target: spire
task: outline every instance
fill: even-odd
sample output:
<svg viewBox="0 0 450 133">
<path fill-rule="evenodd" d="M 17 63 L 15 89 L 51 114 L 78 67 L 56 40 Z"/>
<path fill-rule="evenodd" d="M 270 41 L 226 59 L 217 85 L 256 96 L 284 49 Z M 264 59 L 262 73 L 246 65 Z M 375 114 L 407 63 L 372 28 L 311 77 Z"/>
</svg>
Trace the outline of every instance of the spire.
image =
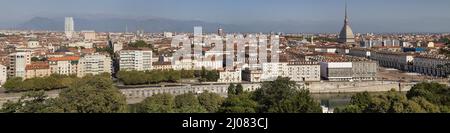
<svg viewBox="0 0 450 133">
<path fill-rule="evenodd" d="M 348 24 L 348 17 L 347 8 L 348 10 L 347 5 L 347 0 L 345 2 L 345 24 Z"/>
</svg>

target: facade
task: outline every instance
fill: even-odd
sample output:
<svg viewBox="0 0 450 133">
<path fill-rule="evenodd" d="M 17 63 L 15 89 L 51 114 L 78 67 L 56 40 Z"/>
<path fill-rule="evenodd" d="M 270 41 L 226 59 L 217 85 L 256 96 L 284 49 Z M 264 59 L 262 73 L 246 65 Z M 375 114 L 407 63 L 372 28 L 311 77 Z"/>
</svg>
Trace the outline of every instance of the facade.
<svg viewBox="0 0 450 133">
<path fill-rule="evenodd" d="M 74 31 L 74 22 L 73 17 L 66 17 L 65 20 L 65 34 L 67 38 L 71 39 L 73 37 Z"/>
<path fill-rule="evenodd" d="M 84 57 L 80 58 L 78 66 L 78 71 L 77 76 L 79 77 L 83 77 L 89 74 L 94 75 L 102 74 L 103 73 L 107 73 L 111 74 L 112 70 L 112 62 L 111 58 L 105 55 L 97 54 L 93 54 L 95 55 L 85 55 Z"/>
<path fill-rule="evenodd" d="M 69 45 L 67 46 L 72 47 L 80 47 L 89 48 L 93 48 L 93 43 L 87 42 L 77 42 L 73 43 L 69 43 Z"/>
<path fill-rule="evenodd" d="M 353 48 L 349 50 L 349 55 L 360 57 L 364 57 L 369 58 L 371 55 L 371 51 L 367 49 L 359 48 Z"/>
<path fill-rule="evenodd" d="M 96 39 L 96 35 L 95 31 L 82 31 L 84 38 L 84 40 L 89 41 L 97 40 Z"/>
<path fill-rule="evenodd" d="M 372 61 L 360 61 L 358 62 L 352 62 L 353 80 L 376 80 L 376 76 L 378 67 L 378 65 L 376 62 Z"/>
<path fill-rule="evenodd" d="M 242 80 L 241 70 L 239 69 L 235 69 L 237 70 L 230 70 L 220 71 L 219 74 L 219 78 L 217 82 L 222 83 L 240 83 Z"/>
<path fill-rule="evenodd" d="M 119 42 L 115 42 L 117 43 L 113 43 L 113 49 L 114 53 L 115 53 L 122 50 L 123 48 L 123 43 Z"/>
<path fill-rule="evenodd" d="M 263 73 L 262 70 L 259 69 L 255 70 L 245 69 L 242 73 L 242 79 L 246 81 L 253 82 L 261 82 L 261 77 Z"/>
<path fill-rule="evenodd" d="M 119 53 L 119 69 L 122 70 L 132 70 L 143 71 L 152 70 L 152 51 L 150 50 L 121 50 Z"/>
<path fill-rule="evenodd" d="M 10 62 L 9 67 L 9 72 L 8 72 L 9 77 L 19 77 L 26 78 L 26 70 L 25 72 L 26 65 L 31 64 L 31 54 L 28 52 L 17 52 L 9 55 Z"/>
<path fill-rule="evenodd" d="M 288 62 L 282 69 L 282 77 L 288 77 L 292 80 L 291 81 L 303 82 L 308 81 L 320 81 L 320 67 L 319 63 L 315 62 Z"/>
<path fill-rule="evenodd" d="M 320 62 L 321 72 L 321 77 L 328 80 L 333 81 L 349 81 L 353 79 L 353 75 L 352 62 Z"/>
<path fill-rule="evenodd" d="M 30 39 L 27 43 L 27 47 L 30 48 L 35 48 L 40 47 L 40 44 L 38 40 L 36 39 Z"/>
<path fill-rule="evenodd" d="M 412 71 L 423 74 L 432 76 L 443 77 L 448 77 L 450 74 L 450 59 L 442 59 L 427 57 L 419 56 L 414 58 L 412 67 Z"/>
<path fill-rule="evenodd" d="M 169 38 L 173 37 L 173 33 L 171 32 L 164 32 L 163 34 L 165 38 Z"/>
<path fill-rule="evenodd" d="M 153 62 L 152 65 L 153 70 L 171 70 L 173 69 L 171 63 L 172 62 Z"/>
<path fill-rule="evenodd" d="M 385 52 L 378 51 L 376 52 L 372 52 L 370 58 L 374 60 L 378 61 L 378 64 L 383 67 L 393 68 L 401 70 L 408 70 L 408 65 L 409 65 L 413 62 L 414 56 L 414 55 L 403 53 Z"/>
<path fill-rule="evenodd" d="M 282 71 L 283 65 L 287 65 L 287 63 L 275 63 L 269 62 L 271 63 L 263 63 L 262 66 L 262 70 L 261 81 L 271 81 L 275 80 L 281 75 Z"/>
<path fill-rule="evenodd" d="M 0 86 L 4 84 L 6 82 L 7 78 L 7 73 L 8 75 L 7 71 L 7 67 L 1 64 L 0 65 Z"/>
<path fill-rule="evenodd" d="M 68 75 L 77 74 L 78 70 L 78 63 L 80 59 L 80 57 L 78 56 L 65 56 L 61 57 L 53 57 L 48 59 L 52 75 L 53 74 Z"/>
<path fill-rule="evenodd" d="M 46 77 L 51 75 L 51 71 L 48 62 L 34 62 L 26 66 L 26 78 L 24 79 L 27 79 L 39 77 Z"/>
</svg>

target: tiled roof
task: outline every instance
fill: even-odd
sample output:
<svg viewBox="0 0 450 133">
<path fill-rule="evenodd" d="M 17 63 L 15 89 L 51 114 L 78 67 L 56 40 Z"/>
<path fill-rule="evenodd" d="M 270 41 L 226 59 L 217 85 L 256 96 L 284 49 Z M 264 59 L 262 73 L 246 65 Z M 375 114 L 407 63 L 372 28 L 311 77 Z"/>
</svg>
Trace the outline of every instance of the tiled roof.
<svg viewBox="0 0 450 133">
<path fill-rule="evenodd" d="M 28 70 L 43 69 L 49 69 L 49 65 L 48 62 L 34 62 L 34 63 L 26 65 L 26 68 L 24 69 Z"/>
<path fill-rule="evenodd" d="M 78 56 L 66 56 L 64 57 L 55 57 L 47 59 L 50 61 L 75 61 L 80 59 L 80 57 Z"/>
</svg>

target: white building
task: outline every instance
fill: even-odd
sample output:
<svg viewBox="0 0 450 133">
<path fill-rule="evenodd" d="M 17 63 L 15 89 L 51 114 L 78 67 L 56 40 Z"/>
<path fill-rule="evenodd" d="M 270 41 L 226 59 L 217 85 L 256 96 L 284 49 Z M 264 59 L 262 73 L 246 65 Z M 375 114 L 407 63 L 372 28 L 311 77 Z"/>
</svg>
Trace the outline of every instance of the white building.
<svg viewBox="0 0 450 133">
<path fill-rule="evenodd" d="M 442 59 L 429 57 L 419 56 L 418 56 L 413 59 L 412 71 L 427 75 L 429 75 L 441 77 L 448 77 L 450 73 L 450 59 Z"/>
<path fill-rule="evenodd" d="M 194 68 L 194 64 L 192 59 L 191 58 L 183 59 L 185 58 L 181 58 L 179 59 L 175 59 L 177 60 L 172 59 L 173 65 L 173 69 L 176 70 L 183 70 L 181 69 L 188 70 L 193 70 Z"/>
<path fill-rule="evenodd" d="M 165 32 L 163 33 L 165 38 L 172 38 L 173 37 L 173 33 L 171 32 Z"/>
<path fill-rule="evenodd" d="M 119 51 L 123 49 L 123 43 L 121 42 L 117 42 L 113 43 L 113 50 L 115 54 L 118 50 Z"/>
<path fill-rule="evenodd" d="M 69 75 L 73 75 L 77 74 L 78 70 L 78 64 L 80 57 L 78 56 L 64 56 L 62 57 L 53 57 L 48 59 L 50 67 L 51 72 L 52 74 Z"/>
<path fill-rule="evenodd" d="M 65 20 L 65 34 L 67 38 L 71 39 L 73 37 L 74 31 L 74 22 L 73 17 L 66 17 Z"/>
<path fill-rule="evenodd" d="M 94 31 L 82 31 L 83 37 L 84 35 L 84 40 L 87 41 L 91 41 L 96 40 L 96 32 Z"/>
<path fill-rule="evenodd" d="M 247 68 L 247 69 L 244 70 L 242 75 L 242 79 L 246 81 L 253 82 L 261 82 L 262 70 L 251 70 Z"/>
<path fill-rule="evenodd" d="M 353 48 L 349 50 L 349 55 L 361 57 L 370 57 L 371 55 L 371 51 L 367 49 L 361 48 Z"/>
<path fill-rule="evenodd" d="M 261 81 L 271 81 L 275 80 L 281 75 L 282 71 L 283 64 L 281 63 L 275 63 L 269 62 L 271 63 L 262 63 L 262 67 L 261 68 L 262 72 Z M 283 65 L 287 65 L 287 63 L 286 63 Z M 257 70 L 255 69 L 250 69 L 253 70 Z"/>
<path fill-rule="evenodd" d="M 141 71 L 152 70 L 152 51 L 150 50 L 121 50 L 119 54 L 119 66 L 120 70 L 134 70 Z"/>
<path fill-rule="evenodd" d="M 3 65 L 0 64 L 0 86 L 4 84 L 6 82 L 7 78 L 7 67 Z"/>
<path fill-rule="evenodd" d="M 68 46 L 71 47 L 80 47 L 89 48 L 93 48 L 93 43 L 89 42 L 76 42 L 74 43 L 69 43 Z"/>
<path fill-rule="evenodd" d="M 381 51 L 377 51 L 375 52 L 371 52 L 371 56 L 370 58 L 377 61 L 379 65 L 384 67 L 393 68 L 401 70 L 407 70 L 408 65 L 413 62 L 414 56 L 410 54 L 402 53 L 387 52 Z"/>
<path fill-rule="evenodd" d="M 27 48 L 35 48 L 40 47 L 40 44 L 38 40 L 36 39 L 30 39 L 27 43 Z"/>
<path fill-rule="evenodd" d="M 352 62 L 320 62 L 321 72 L 321 77 L 328 80 L 333 81 L 348 81 L 353 79 L 352 64 Z"/>
<path fill-rule="evenodd" d="M 282 73 L 280 76 L 284 77 L 288 77 L 292 80 L 291 81 L 303 82 L 306 81 L 320 81 L 321 77 L 320 76 L 320 65 L 316 62 L 290 62 L 288 63 L 282 63 L 285 64 L 282 68 Z"/>
<path fill-rule="evenodd" d="M 230 70 L 220 71 L 219 74 L 219 78 L 217 82 L 222 83 L 240 83 L 242 80 L 241 74 L 241 70 L 239 69 L 235 69 L 237 70 Z"/>
<path fill-rule="evenodd" d="M 93 54 L 95 55 L 85 55 L 84 57 L 80 58 L 78 66 L 78 71 L 77 76 L 79 77 L 83 77 L 88 74 L 96 75 L 104 73 L 110 73 L 111 75 L 112 67 L 112 62 L 111 58 L 105 55 L 97 54 Z"/>
<path fill-rule="evenodd" d="M 27 64 L 31 64 L 31 54 L 28 52 L 16 52 L 18 53 L 13 53 L 9 55 L 10 62 L 9 69 L 9 77 L 22 77 L 24 80 L 26 76 L 26 71 L 25 69 Z"/>
</svg>

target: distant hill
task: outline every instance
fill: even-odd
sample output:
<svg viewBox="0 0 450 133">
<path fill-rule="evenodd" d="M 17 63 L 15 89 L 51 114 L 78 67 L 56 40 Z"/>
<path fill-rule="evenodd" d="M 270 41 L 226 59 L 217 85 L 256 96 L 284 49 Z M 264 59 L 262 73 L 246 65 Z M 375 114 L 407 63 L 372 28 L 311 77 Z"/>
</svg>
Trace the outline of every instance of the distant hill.
<svg viewBox="0 0 450 133">
<path fill-rule="evenodd" d="M 179 32 L 193 32 L 193 26 L 202 26 L 205 33 L 206 32 L 216 32 L 219 26 L 230 31 L 238 31 L 241 27 L 237 25 L 222 24 L 191 20 L 178 20 L 158 18 L 152 19 L 141 20 L 125 19 L 118 19 L 114 18 L 106 19 L 92 19 L 74 18 L 76 31 L 86 30 L 90 30 L 112 32 L 121 32 L 125 31 L 127 25 L 129 32 L 134 32 L 140 29 L 144 30 L 146 32 L 162 32 L 166 31 Z M 28 30 L 41 30 L 64 31 L 64 18 L 55 18 L 35 17 L 30 20 L 19 25 L 18 26 L 19 29 Z"/>
</svg>

